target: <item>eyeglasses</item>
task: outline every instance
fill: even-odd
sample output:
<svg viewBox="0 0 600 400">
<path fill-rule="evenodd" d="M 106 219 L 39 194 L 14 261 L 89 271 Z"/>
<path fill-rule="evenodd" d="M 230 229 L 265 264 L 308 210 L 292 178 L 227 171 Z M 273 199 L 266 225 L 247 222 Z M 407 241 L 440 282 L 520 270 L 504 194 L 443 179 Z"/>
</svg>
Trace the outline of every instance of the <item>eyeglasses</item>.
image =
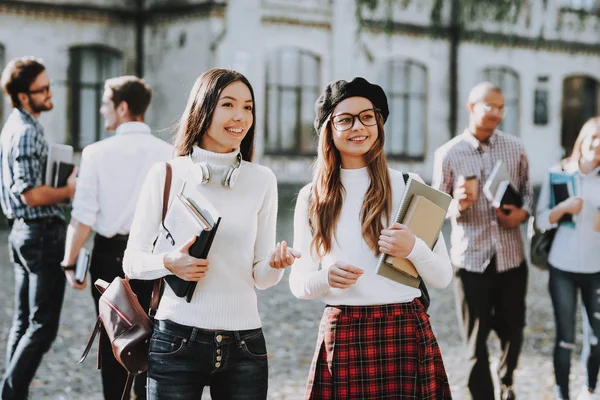
<svg viewBox="0 0 600 400">
<path fill-rule="evenodd" d="M 348 113 L 343 113 L 335 115 L 331 119 L 334 126 L 338 131 L 345 131 L 351 129 L 354 124 L 355 117 L 365 126 L 373 126 L 377 124 L 376 111 L 373 109 L 367 109 L 355 115 Z"/>
<path fill-rule="evenodd" d="M 490 105 L 486 103 L 481 102 L 478 104 L 481 104 L 483 109 L 486 113 L 492 112 L 493 113 L 500 114 L 504 114 L 505 112 L 504 106 L 499 107 Z"/>
<path fill-rule="evenodd" d="M 39 89 L 34 90 L 30 90 L 27 92 L 31 95 L 32 94 L 48 94 L 50 91 L 50 84 L 47 85 Z"/>
</svg>

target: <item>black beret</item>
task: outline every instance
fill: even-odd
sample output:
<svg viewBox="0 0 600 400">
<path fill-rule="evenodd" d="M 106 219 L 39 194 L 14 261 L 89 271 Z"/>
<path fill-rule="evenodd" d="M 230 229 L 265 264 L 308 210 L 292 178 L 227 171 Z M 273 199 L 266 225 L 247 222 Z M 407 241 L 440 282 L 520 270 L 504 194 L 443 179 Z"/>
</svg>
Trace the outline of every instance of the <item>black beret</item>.
<svg viewBox="0 0 600 400">
<path fill-rule="evenodd" d="M 316 117 L 314 123 L 315 130 L 319 133 L 321 127 L 335 107 L 342 101 L 351 97 L 364 97 L 371 101 L 373 105 L 381 114 L 384 122 L 388 119 L 389 113 L 387 98 L 383 89 L 378 85 L 370 83 L 362 77 L 357 77 L 350 81 L 340 80 L 329 83 L 326 87 L 324 92 L 320 95 L 315 104 L 315 109 Z"/>
</svg>

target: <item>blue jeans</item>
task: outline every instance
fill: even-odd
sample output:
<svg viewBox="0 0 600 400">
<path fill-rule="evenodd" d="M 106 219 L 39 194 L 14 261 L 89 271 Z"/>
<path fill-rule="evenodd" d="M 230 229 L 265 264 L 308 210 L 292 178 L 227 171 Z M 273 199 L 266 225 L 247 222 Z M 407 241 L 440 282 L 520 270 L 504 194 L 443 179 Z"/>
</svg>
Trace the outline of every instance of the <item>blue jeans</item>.
<svg viewBox="0 0 600 400">
<path fill-rule="evenodd" d="M 554 366 L 556 383 L 563 398 L 569 399 L 569 377 L 572 352 L 575 346 L 575 334 L 577 303 L 577 290 L 581 291 L 582 302 L 588 316 L 591 330 L 594 336 L 598 337 L 600 333 L 600 297 L 598 293 L 600 289 L 600 273 L 588 274 L 567 272 L 551 267 L 549 281 L 549 289 L 554 311 L 556 327 L 556 338 L 554 350 Z M 587 368 L 587 386 L 592 392 L 595 388 L 597 383 L 597 377 L 600 366 L 600 347 L 595 341 L 590 347 L 585 363 Z"/>
<path fill-rule="evenodd" d="M 9 255 L 14 265 L 15 283 L 14 313 L 6 350 L 6 368 L 1 385 L 2 399 L 27 399 L 28 389 L 44 354 L 49 350 L 57 334 L 65 289 L 65 276 L 60 264 L 63 257 L 66 227 L 64 222 L 58 218 L 46 218 L 32 221 L 16 220 L 9 235 Z"/>
<path fill-rule="evenodd" d="M 267 398 L 268 380 L 268 368 L 266 344 L 261 328 L 241 331 L 212 331 L 180 325 L 168 320 L 156 321 L 149 349 L 148 390 L 148 399 L 163 400 L 196 400 L 200 398 L 204 387 L 209 386 L 212 400 L 263 400 Z"/>
</svg>

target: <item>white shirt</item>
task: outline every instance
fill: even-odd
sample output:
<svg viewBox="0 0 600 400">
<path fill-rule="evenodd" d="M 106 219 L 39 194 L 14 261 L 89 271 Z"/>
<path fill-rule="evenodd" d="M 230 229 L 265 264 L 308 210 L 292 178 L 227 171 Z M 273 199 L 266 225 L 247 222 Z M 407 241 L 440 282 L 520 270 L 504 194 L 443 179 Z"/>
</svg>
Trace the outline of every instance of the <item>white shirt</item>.
<svg viewBox="0 0 600 400">
<path fill-rule="evenodd" d="M 153 136 L 148 125 L 141 122 L 125 122 L 116 129 L 116 135 L 87 146 L 82 153 L 80 168 L 73 205 L 72 216 L 80 222 L 91 227 L 95 231 L 105 237 L 129 233 L 141 187 L 148 172 L 155 163 L 173 158 L 173 147 L 164 141 Z"/>
<path fill-rule="evenodd" d="M 331 252 L 321 260 L 316 257 L 310 247 L 312 239 L 307 213 L 309 185 L 300 190 L 296 206 L 294 221 L 294 248 L 302 253 L 302 257 L 293 263 L 289 280 L 292 293 L 298 298 L 307 299 L 319 298 L 325 303 L 331 305 L 370 305 L 404 303 L 409 302 L 421 295 L 419 289 L 407 286 L 376 274 L 375 270 L 378 258 L 368 246 L 362 235 L 360 213 L 364 197 L 370 183 L 370 179 L 366 168 L 350 170 L 341 169 L 341 178 L 346 193 L 337 225 Z M 444 239 L 441 234 L 432 252 L 421 239 L 417 238 L 413 249 L 407 258 L 414 264 L 417 270 L 426 283 L 434 287 L 446 287 L 452 278 L 452 268 Z M 350 287 L 346 289 L 330 288 L 328 281 L 328 270 L 337 261 L 348 263 L 364 270 L 364 274 Z M 405 186 L 402 173 L 389 169 L 392 186 L 392 215 L 386 226 L 391 225 L 391 221 L 399 205 Z M 319 271 L 319 261 L 324 267 Z M 415 178 L 419 179 L 417 175 L 410 174 Z"/>
<path fill-rule="evenodd" d="M 578 195 L 583 198 L 583 207 L 581 212 L 577 217 L 576 227 L 549 223 L 550 210 L 550 187 L 549 178 L 544 180 L 539 197 L 535 222 L 540 229 L 546 230 L 558 227 L 549 256 L 549 263 L 555 268 L 569 272 L 586 273 L 593 273 L 600 272 L 600 232 L 595 232 L 594 225 L 596 212 L 600 207 L 600 167 L 587 174 L 581 174 L 577 163 L 570 163 L 565 166 L 565 171 L 575 174 L 578 181 L 579 191 Z M 560 171 L 560 166 L 555 166 L 549 171 Z"/>
<path fill-rule="evenodd" d="M 226 168 L 235 162 L 237 152 L 225 154 L 214 153 L 195 147 L 192 157 L 180 157 L 171 161 L 172 169 L 171 202 L 179 191 L 183 183 L 195 185 L 202 195 L 215 206 L 222 218 L 208 256 L 209 264 L 208 271 L 203 279 L 199 281 L 190 303 L 183 298 L 178 298 L 166 284 L 156 317 L 160 320 L 167 319 L 183 325 L 209 329 L 238 330 L 259 328 L 261 324 L 254 287 L 265 289 L 279 282 L 284 271 L 271 268 L 268 262 L 269 254 L 274 250 L 277 213 L 277 184 L 275 176 L 267 167 L 243 161 L 239 169 L 238 179 L 232 188 L 223 187 L 220 180 Z M 163 261 L 164 254 L 153 254 L 153 244 L 158 234 L 162 216 L 162 208 L 165 177 L 165 165 L 157 164 L 149 173 L 140 196 L 123 261 L 123 268 L 127 276 L 134 279 L 156 279 L 172 273 L 165 268 Z M 213 175 L 207 184 L 201 185 L 201 174 L 193 174 L 200 161 L 210 163 Z"/>
</svg>

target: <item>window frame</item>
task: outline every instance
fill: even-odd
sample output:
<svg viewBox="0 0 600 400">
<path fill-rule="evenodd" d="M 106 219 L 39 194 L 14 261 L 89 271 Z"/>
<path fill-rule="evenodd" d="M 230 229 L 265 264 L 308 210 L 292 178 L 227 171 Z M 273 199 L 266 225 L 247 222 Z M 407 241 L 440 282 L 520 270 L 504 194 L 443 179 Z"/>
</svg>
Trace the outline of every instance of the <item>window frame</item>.
<svg viewBox="0 0 600 400">
<path fill-rule="evenodd" d="M 82 45 L 69 48 L 69 57 L 68 102 L 68 109 L 69 142 L 75 150 L 82 150 L 80 126 L 81 119 L 81 93 L 82 89 L 93 89 L 96 95 L 95 99 L 98 118 L 102 118 L 99 112 L 100 107 L 104 90 L 105 79 L 97 76 L 95 83 L 87 83 L 81 82 L 82 53 L 85 51 L 90 51 L 94 52 L 98 66 L 98 70 L 100 70 L 100 64 L 104 56 L 111 56 L 119 59 L 121 66 L 121 73 L 123 68 L 123 53 L 117 49 L 102 45 Z M 102 130 L 98 122 L 95 127 L 94 138 L 94 143 L 102 139 Z"/>
<path fill-rule="evenodd" d="M 391 128 L 388 124 L 394 113 L 393 107 L 394 99 L 401 98 L 404 104 L 404 115 L 410 116 L 410 109 L 411 99 L 417 98 L 421 102 L 423 110 L 422 125 L 424 128 L 422 132 L 422 142 L 423 148 L 422 153 L 417 155 L 408 153 L 411 136 L 409 132 L 410 126 L 410 122 L 408 117 L 404 119 L 403 124 L 404 131 L 403 144 L 404 151 L 400 152 L 394 152 L 385 149 L 387 159 L 402 161 L 423 161 L 427 153 L 427 140 L 429 131 L 428 126 L 429 92 L 429 72 L 426 64 L 410 58 L 399 57 L 395 57 L 386 60 L 382 63 L 380 75 L 383 86 L 387 97 L 390 110 L 390 116 L 386 122 L 387 126 L 385 130 L 387 138 L 393 133 Z M 412 67 L 418 68 L 422 71 L 424 76 L 423 93 L 412 93 L 405 84 L 401 85 L 404 90 L 396 92 L 393 89 L 393 78 L 396 70 L 402 70 L 402 74 L 404 78 L 404 82 L 410 82 L 410 72 Z"/>
<path fill-rule="evenodd" d="M 505 101 L 504 106 L 505 110 L 512 110 L 506 106 L 510 104 L 514 105 L 516 111 L 514 113 L 516 120 L 516 132 L 510 132 L 503 129 L 504 127 L 505 118 L 504 116 L 497 129 L 498 129 L 504 133 L 518 137 L 520 137 L 521 125 L 520 117 L 522 112 L 520 98 L 521 86 L 520 75 L 515 69 L 505 66 L 492 66 L 490 67 L 486 67 L 481 70 L 481 76 L 484 81 L 488 81 L 499 87 L 502 91 Z M 516 80 L 516 94 L 513 100 L 507 97 L 507 92 L 504 87 L 505 77 L 508 75 L 512 75 Z M 501 72 L 501 79 L 502 83 L 497 83 L 490 79 L 490 72 Z M 509 111 L 509 115 L 513 115 L 513 111 Z"/>
<path fill-rule="evenodd" d="M 3 124 L 5 120 L 4 112 L 5 110 L 5 104 L 7 100 L 7 96 L 3 95 L 1 99 L 0 100 L 0 122 L 1 120 Z M 0 65 L 4 68 L 5 68 L 7 63 L 5 58 L 6 56 L 6 52 L 5 47 L 2 42 L 1 44 L 0 42 Z M 0 91 L 2 91 L 1 87 Z"/>
<path fill-rule="evenodd" d="M 267 53 L 267 60 L 265 70 L 265 87 L 264 152 L 265 155 L 300 156 L 314 156 L 318 153 L 316 145 L 310 152 L 300 150 L 302 139 L 302 109 L 304 92 L 313 90 L 315 95 L 315 102 L 320 94 L 320 89 L 322 70 L 322 59 L 320 55 L 311 51 L 298 47 L 288 46 L 273 49 Z M 271 112 L 277 112 L 275 127 L 281 126 L 282 103 L 281 101 L 283 92 L 291 92 L 296 94 L 294 137 L 294 145 L 292 150 L 286 150 L 282 149 L 283 132 L 275 132 L 276 138 L 276 145 L 272 149 L 269 144 L 269 116 Z M 316 64 L 316 68 L 318 75 L 314 80 L 314 86 L 303 84 L 304 79 L 302 62 L 299 63 L 298 72 L 295 85 L 282 84 L 281 74 L 283 70 L 282 65 L 282 55 L 287 51 L 295 51 L 301 61 L 304 56 L 310 57 Z M 277 98 L 277 106 L 276 110 L 269 110 L 270 99 L 269 95 L 274 88 Z M 270 71 L 270 57 L 275 57 L 276 71 Z M 311 130 L 313 138 L 317 135 L 311 125 Z M 276 76 L 273 79 L 271 75 Z"/>
</svg>

